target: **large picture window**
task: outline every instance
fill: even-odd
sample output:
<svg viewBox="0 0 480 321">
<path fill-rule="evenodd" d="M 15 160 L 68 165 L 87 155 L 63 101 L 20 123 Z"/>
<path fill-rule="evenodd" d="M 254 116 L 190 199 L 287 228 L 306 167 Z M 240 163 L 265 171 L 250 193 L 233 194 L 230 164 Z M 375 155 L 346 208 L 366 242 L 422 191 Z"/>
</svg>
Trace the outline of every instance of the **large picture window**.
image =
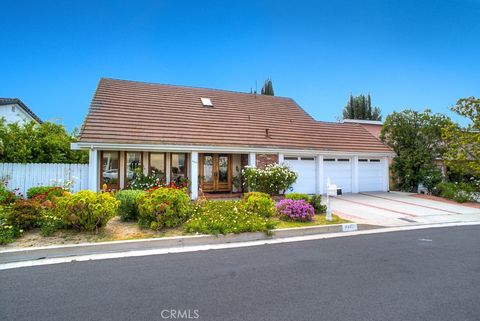
<svg viewBox="0 0 480 321">
<path fill-rule="evenodd" d="M 182 153 L 172 153 L 171 156 L 171 181 L 176 183 L 174 184 L 180 184 L 183 180 L 187 178 L 187 158 L 186 154 Z"/>
<path fill-rule="evenodd" d="M 129 186 L 132 181 L 136 179 L 137 175 L 137 170 L 141 170 L 142 166 L 142 153 L 140 152 L 125 152 L 125 187 L 129 187 Z"/>
<path fill-rule="evenodd" d="M 153 175 L 158 178 L 161 182 L 165 182 L 166 177 L 165 176 L 165 170 L 166 166 L 165 157 L 165 153 L 150 153 L 149 156 L 149 171 L 150 175 Z"/>
<path fill-rule="evenodd" d="M 107 189 L 112 190 L 119 190 L 119 159 L 120 153 L 115 151 L 101 151 L 101 188 L 103 189 L 105 183 Z"/>
</svg>

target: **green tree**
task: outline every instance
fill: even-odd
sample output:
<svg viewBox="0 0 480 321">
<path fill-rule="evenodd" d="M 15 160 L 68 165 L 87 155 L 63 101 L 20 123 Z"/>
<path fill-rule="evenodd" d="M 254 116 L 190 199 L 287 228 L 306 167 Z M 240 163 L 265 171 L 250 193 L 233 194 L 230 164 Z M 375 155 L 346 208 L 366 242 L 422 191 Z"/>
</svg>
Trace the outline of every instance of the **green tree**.
<svg viewBox="0 0 480 321">
<path fill-rule="evenodd" d="M 443 154 L 445 148 L 445 144 L 442 140 L 442 128 L 448 126 L 453 123 L 447 116 L 439 114 L 433 114 L 428 109 L 423 112 L 408 110 L 393 113 L 386 118 L 380 137 L 383 142 L 393 149 L 396 154 L 393 160 L 392 168 L 393 176 L 399 188 L 404 191 L 415 192 L 419 184 L 424 184 L 430 189 L 440 182 L 441 178 L 441 174 L 438 168 L 434 164 L 435 158 Z"/>
<path fill-rule="evenodd" d="M 345 119 L 373 120 L 379 121 L 383 120 L 382 119 L 381 110 L 377 107 L 372 107 L 370 93 L 366 97 L 364 94 L 354 97 L 351 94 L 346 106 L 344 107 L 342 115 L 344 120 Z"/>
<path fill-rule="evenodd" d="M 45 122 L 39 125 L 34 122 L 31 122 L 21 126 L 17 123 L 7 124 L 3 118 L 0 118 L 0 162 L 11 163 L 88 163 L 88 153 L 85 151 L 75 151 L 70 149 L 70 144 L 77 141 L 76 130 L 70 135 L 63 126 L 49 122 Z"/>
<path fill-rule="evenodd" d="M 480 99 L 474 97 L 464 98 L 458 100 L 456 105 L 451 108 L 455 113 L 471 120 L 466 127 L 461 127 L 456 124 L 450 124 L 442 129 L 442 136 L 446 143 L 446 149 L 444 155 L 444 160 L 447 166 L 453 171 L 461 175 L 472 175 L 480 179 Z"/>
<path fill-rule="evenodd" d="M 274 96 L 274 91 L 272 81 L 269 77 L 269 79 L 265 80 L 264 84 L 261 90 L 261 94 L 263 95 L 267 95 Z"/>
</svg>

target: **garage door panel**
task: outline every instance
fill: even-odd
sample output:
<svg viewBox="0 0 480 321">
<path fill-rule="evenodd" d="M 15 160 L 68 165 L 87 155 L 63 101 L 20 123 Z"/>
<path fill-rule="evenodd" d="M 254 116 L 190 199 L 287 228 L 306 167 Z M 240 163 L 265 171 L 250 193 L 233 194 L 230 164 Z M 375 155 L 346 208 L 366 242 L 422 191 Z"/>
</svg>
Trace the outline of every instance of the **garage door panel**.
<svg viewBox="0 0 480 321">
<path fill-rule="evenodd" d="M 297 172 L 298 176 L 297 180 L 293 186 L 290 192 L 313 194 L 315 193 L 316 166 L 314 158 L 307 158 L 303 159 L 286 159 L 285 163 L 289 165 L 291 169 Z"/>
<path fill-rule="evenodd" d="M 383 185 L 382 164 L 381 162 L 369 161 L 365 161 L 363 162 L 359 162 L 358 170 L 359 170 L 359 192 L 377 191 L 381 191 L 384 189 Z"/>
<path fill-rule="evenodd" d="M 351 161 L 340 161 L 337 160 L 333 161 L 324 161 L 324 191 L 326 192 L 328 187 L 327 185 L 329 177 L 330 179 L 330 183 L 342 189 L 342 192 L 347 193 L 352 191 L 352 176 Z"/>
</svg>

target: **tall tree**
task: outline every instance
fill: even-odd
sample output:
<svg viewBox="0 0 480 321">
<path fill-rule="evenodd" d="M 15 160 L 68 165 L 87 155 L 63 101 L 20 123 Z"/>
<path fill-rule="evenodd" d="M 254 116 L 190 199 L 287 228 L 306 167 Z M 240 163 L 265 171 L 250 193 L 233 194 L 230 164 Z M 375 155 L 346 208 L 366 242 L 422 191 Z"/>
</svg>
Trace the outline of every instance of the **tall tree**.
<svg viewBox="0 0 480 321">
<path fill-rule="evenodd" d="M 346 106 L 344 107 L 342 115 L 344 120 L 345 119 L 373 120 L 382 120 L 381 110 L 377 107 L 372 108 L 371 103 L 371 98 L 369 93 L 366 97 L 364 94 L 354 97 L 351 94 Z"/>
<path fill-rule="evenodd" d="M 85 151 L 75 151 L 70 149 L 70 144 L 77 140 L 75 131 L 70 135 L 63 126 L 49 122 L 45 122 L 40 125 L 32 122 L 20 126 L 19 123 L 7 124 L 3 118 L 0 118 L 0 162 L 19 163 L 88 163 L 88 153 Z"/>
<path fill-rule="evenodd" d="M 451 124 L 442 129 L 442 136 L 446 143 L 446 150 L 443 156 L 446 164 L 451 170 L 461 175 L 472 175 L 480 180 L 480 98 L 470 97 L 458 100 L 456 105 L 450 109 L 456 113 L 464 117 L 468 118 L 470 122 L 465 127 L 461 127 L 455 124 Z"/>
<path fill-rule="evenodd" d="M 453 123 L 447 116 L 440 114 L 432 114 L 428 109 L 423 112 L 419 112 L 411 110 L 406 110 L 388 115 L 383 126 L 380 137 L 383 142 L 393 149 L 396 154 L 393 160 L 392 168 L 393 176 L 399 188 L 405 191 L 412 192 L 416 191 L 419 184 L 424 184 L 428 189 L 432 189 L 435 185 L 441 181 L 441 174 L 438 168 L 434 164 L 435 158 L 443 154 L 445 148 L 445 144 L 442 140 L 442 128 L 448 126 Z"/>
<path fill-rule="evenodd" d="M 274 96 L 274 91 L 272 81 L 269 77 L 269 79 L 265 80 L 264 84 L 261 90 L 261 94 L 264 95 L 269 95 Z"/>
</svg>

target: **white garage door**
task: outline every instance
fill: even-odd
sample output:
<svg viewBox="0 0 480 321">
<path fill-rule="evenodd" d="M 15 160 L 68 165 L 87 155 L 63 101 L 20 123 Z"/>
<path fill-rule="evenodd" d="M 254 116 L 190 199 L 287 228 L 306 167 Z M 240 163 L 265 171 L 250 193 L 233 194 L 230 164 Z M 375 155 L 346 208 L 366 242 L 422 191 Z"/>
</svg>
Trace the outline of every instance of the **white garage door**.
<svg viewBox="0 0 480 321">
<path fill-rule="evenodd" d="M 327 191 L 327 186 L 328 178 L 330 178 L 330 183 L 342 189 L 342 193 L 347 193 L 352 191 L 352 168 L 351 159 L 347 158 L 324 158 L 324 193 L 328 192 Z"/>
<path fill-rule="evenodd" d="M 290 192 L 313 194 L 315 193 L 315 181 L 316 177 L 315 166 L 315 157 L 289 157 L 285 156 L 284 162 L 290 166 L 290 168 L 298 173 L 298 179 L 292 187 L 294 189 Z"/>
<path fill-rule="evenodd" d="M 376 191 L 381 191 L 384 189 L 383 184 L 382 163 L 380 159 L 370 159 L 360 158 L 358 163 L 359 179 L 359 192 Z"/>
</svg>

